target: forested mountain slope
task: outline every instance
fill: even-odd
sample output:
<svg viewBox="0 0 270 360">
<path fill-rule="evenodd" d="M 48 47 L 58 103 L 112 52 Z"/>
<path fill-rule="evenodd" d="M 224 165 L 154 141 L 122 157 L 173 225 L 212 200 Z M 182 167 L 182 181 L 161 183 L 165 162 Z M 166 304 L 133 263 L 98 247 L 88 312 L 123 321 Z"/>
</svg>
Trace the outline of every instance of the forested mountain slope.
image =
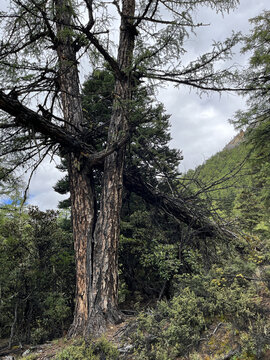
<svg viewBox="0 0 270 360">
<path fill-rule="evenodd" d="M 240 230 L 255 234 L 267 236 L 269 229 L 269 198 L 270 170 L 269 163 L 260 161 L 261 156 L 252 150 L 248 138 L 245 139 L 242 131 L 220 152 L 214 155 L 194 171 L 189 171 L 186 177 L 195 179 L 191 189 L 201 192 L 203 197 L 207 199 L 211 202 L 212 206 L 222 217 L 239 225 Z"/>
<path fill-rule="evenodd" d="M 199 196 L 201 203 L 210 208 L 214 217 L 218 216 L 239 235 L 234 241 L 206 239 L 202 242 L 193 235 L 185 245 L 180 258 L 183 265 L 186 260 L 189 265 L 173 276 L 174 295 L 170 302 L 160 302 L 153 314 L 141 318 L 140 327 L 144 335 L 136 338 L 136 345 L 140 350 L 140 359 L 184 359 L 188 354 L 188 359 L 269 359 L 270 336 L 269 277 L 270 273 L 269 192 L 270 169 L 268 163 L 260 161 L 262 154 L 258 155 L 252 148 L 247 137 L 240 133 L 220 152 L 214 155 L 194 171 L 190 171 L 180 180 L 179 191 L 184 189 L 187 199 Z M 143 338 L 146 332 L 154 338 L 151 349 Z"/>
</svg>

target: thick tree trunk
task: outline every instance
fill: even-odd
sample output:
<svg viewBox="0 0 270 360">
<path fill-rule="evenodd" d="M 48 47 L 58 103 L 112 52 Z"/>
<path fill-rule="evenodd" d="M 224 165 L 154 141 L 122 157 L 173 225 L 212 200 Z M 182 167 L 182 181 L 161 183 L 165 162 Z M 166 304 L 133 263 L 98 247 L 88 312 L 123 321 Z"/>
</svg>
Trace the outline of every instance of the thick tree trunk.
<svg viewBox="0 0 270 360">
<path fill-rule="evenodd" d="M 92 245 L 93 231 L 95 223 L 95 201 L 91 171 L 88 166 L 86 159 L 82 159 L 79 153 L 69 153 L 67 156 L 68 170 L 70 182 L 71 206 L 73 230 L 76 267 L 76 293 L 74 319 L 69 332 L 69 336 L 85 334 L 89 317 L 89 302 L 88 298 L 91 291 L 89 281 L 92 271 Z M 76 138 L 77 132 L 82 132 L 83 114 L 79 86 L 79 80 L 76 57 L 76 52 L 72 45 L 72 38 L 66 30 L 71 23 L 71 9 L 65 0 L 56 0 L 56 9 L 58 18 L 57 29 L 58 45 L 57 50 L 59 62 L 59 81 L 61 93 L 61 100 L 65 122 L 65 126 Z"/>
<path fill-rule="evenodd" d="M 123 177 L 123 173 L 125 153 L 125 145 L 118 150 L 105 158 L 100 206 L 100 210 L 94 233 L 93 274 L 91 281 L 91 291 L 89 295 L 89 314 L 88 331 L 94 331 L 100 333 L 105 329 L 108 323 L 118 323 L 123 317 L 118 308 L 118 247 L 120 231 L 120 214 L 122 203 Z M 129 71 L 131 67 L 134 45 L 135 34 L 132 28 L 132 22 L 131 18 L 134 17 L 135 5 L 135 0 L 122 0 L 122 17 L 118 56 L 118 65 L 125 75 L 120 79 L 116 79 L 114 105 L 108 135 L 108 145 L 118 141 L 128 130 L 128 115 L 131 98 L 131 82 Z"/>
<path fill-rule="evenodd" d="M 92 245 L 93 231 L 95 220 L 95 202 L 91 179 L 89 175 L 89 171 L 86 166 L 84 169 L 78 170 L 74 164 L 77 160 L 75 156 L 71 155 L 69 158 L 69 169 L 70 187 L 72 210 L 72 216 L 74 243 L 76 262 L 76 299 L 74 317 L 73 323 L 69 332 L 70 335 L 80 335 L 85 334 L 89 317 L 88 298 L 91 291 L 91 285 L 89 281 L 92 271 Z"/>
<path fill-rule="evenodd" d="M 91 173 L 86 159 L 75 153 L 68 154 L 68 169 L 70 181 L 71 203 L 76 262 L 76 301 L 74 319 L 69 335 L 80 335 L 99 334 L 103 332 L 109 323 L 119 322 L 122 317 L 118 310 L 117 296 L 118 292 L 118 245 L 120 229 L 120 213 L 122 202 L 123 172 L 125 147 L 123 146 L 105 159 L 99 215 L 96 221 L 95 201 Z M 69 8 L 65 6 L 65 0 L 57 0 L 57 8 L 59 12 L 58 37 L 59 79 L 62 99 L 63 111 L 67 129 L 75 135 L 77 131 L 82 132 L 83 115 L 79 90 L 79 82 L 75 51 L 72 46 L 72 40 L 65 30 L 71 22 Z M 134 0 L 123 0 L 123 10 L 118 57 L 118 64 L 123 73 L 123 78 L 116 79 L 114 109 L 110 124 L 108 136 L 108 146 L 120 140 L 128 129 L 127 118 L 128 108 L 131 97 L 131 83 L 129 74 L 134 46 L 135 31 L 131 31 L 132 24 L 130 18 L 134 16 Z"/>
<path fill-rule="evenodd" d="M 108 323 L 117 323 L 121 321 L 122 316 L 118 309 L 118 246 L 120 231 L 120 214 L 122 202 L 123 175 L 124 153 L 124 148 L 119 151 L 115 152 L 105 159 L 100 206 L 100 211 L 94 233 L 93 266 L 94 271 L 91 280 L 91 291 L 89 295 L 89 316 L 88 331 L 103 332 Z"/>
</svg>

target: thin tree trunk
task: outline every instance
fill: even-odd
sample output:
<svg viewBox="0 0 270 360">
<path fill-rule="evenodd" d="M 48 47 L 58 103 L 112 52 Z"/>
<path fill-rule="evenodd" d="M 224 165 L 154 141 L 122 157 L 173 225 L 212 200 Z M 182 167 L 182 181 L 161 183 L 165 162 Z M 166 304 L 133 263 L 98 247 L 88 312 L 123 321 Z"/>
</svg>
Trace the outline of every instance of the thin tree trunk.
<svg viewBox="0 0 270 360">
<path fill-rule="evenodd" d="M 18 299 L 15 304 L 14 313 L 14 318 L 13 322 L 11 326 L 10 336 L 9 340 L 8 349 L 11 349 L 13 339 L 15 331 L 15 327 L 17 322 L 18 308 Z"/>
</svg>

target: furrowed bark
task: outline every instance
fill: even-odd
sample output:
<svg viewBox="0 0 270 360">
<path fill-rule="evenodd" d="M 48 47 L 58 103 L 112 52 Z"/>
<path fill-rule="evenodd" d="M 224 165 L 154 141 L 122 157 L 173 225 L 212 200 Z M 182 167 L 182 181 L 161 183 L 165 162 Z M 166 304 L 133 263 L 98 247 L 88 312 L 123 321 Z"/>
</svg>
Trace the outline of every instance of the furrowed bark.
<svg viewBox="0 0 270 360">
<path fill-rule="evenodd" d="M 95 202 L 93 189 L 91 179 L 89 175 L 89 171 L 86 167 L 80 171 L 74 166 L 74 161 L 78 161 L 74 155 L 69 155 L 69 166 L 70 188 L 72 208 L 72 216 L 74 243 L 76 262 L 76 302 L 73 322 L 69 331 L 69 336 L 86 335 L 86 331 L 89 318 L 89 294 L 91 291 L 91 285 L 89 281 L 91 277 L 92 269 L 92 235 L 95 219 Z"/>
<path fill-rule="evenodd" d="M 73 323 L 69 332 L 69 336 L 81 335 L 85 335 L 89 316 L 89 296 L 90 288 L 89 279 L 91 275 L 92 262 L 92 237 L 95 218 L 95 202 L 91 175 L 91 171 L 87 163 L 87 158 L 82 158 L 79 152 L 70 152 L 67 156 L 68 170 L 70 182 L 71 205 L 75 254 L 76 262 L 76 300 L 74 318 Z M 72 45 L 72 38 L 67 31 L 72 21 L 70 8 L 65 0 L 56 0 L 55 4 L 58 21 L 57 24 L 57 32 L 58 42 L 57 51 L 59 63 L 59 80 L 64 118 L 66 130 L 70 132 L 82 131 L 83 115 L 79 86 L 79 80 L 76 56 L 76 52 Z M 74 137 L 79 134 L 74 133 Z"/>
<path fill-rule="evenodd" d="M 91 319 L 99 318 L 98 332 L 103 331 L 108 323 L 115 323 L 120 322 L 123 316 L 118 309 L 118 301 L 117 297 L 118 289 L 118 247 L 120 231 L 120 214 L 122 203 L 123 177 L 123 173 L 125 153 L 125 146 L 122 146 L 119 150 L 114 152 L 105 159 L 100 207 L 100 211 L 94 233 L 94 245 L 93 268 L 96 270 L 93 272 L 90 299 L 92 313 L 88 328 L 90 332 L 93 328 L 97 330 L 97 325 Z M 108 143 L 109 145 L 121 139 L 121 134 L 127 132 L 128 128 L 127 117 L 128 109 L 131 99 L 131 80 L 129 74 L 129 69 L 131 68 L 134 46 L 135 34 L 132 28 L 132 23 L 130 19 L 134 16 L 135 6 L 134 0 L 122 0 L 122 16 L 118 55 L 118 62 L 120 69 L 124 75 L 120 78 L 116 78 L 115 93 L 116 95 L 113 106 L 113 110 L 108 135 Z"/>
</svg>

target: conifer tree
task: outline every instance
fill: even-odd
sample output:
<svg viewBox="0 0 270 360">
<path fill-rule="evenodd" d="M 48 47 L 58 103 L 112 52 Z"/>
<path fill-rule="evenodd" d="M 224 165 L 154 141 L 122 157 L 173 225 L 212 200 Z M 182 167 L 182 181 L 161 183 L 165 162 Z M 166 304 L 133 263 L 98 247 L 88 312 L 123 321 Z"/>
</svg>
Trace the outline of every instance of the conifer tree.
<svg viewBox="0 0 270 360">
<path fill-rule="evenodd" d="M 242 49 L 243 54 L 251 52 L 248 69 L 243 74 L 243 81 L 247 90 L 247 102 L 248 110 L 244 111 L 237 111 L 235 118 L 231 121 L 239 128 L 243 128 L 247 130 L 247 136 L 250 144 L 252 144 L 257 154 L 257 159 L 268 162 L 270 151 L 269 145 L 270 123 L 270 109 L 269 105 L 270 87 L 270 27 L 269 16 L 270 18 L 270 11 L 264 11 L 258 16 L 250 20 L 252 27 L 250 34 L 244 37 L 244 45 Z"/>
<path fill-rule="evenodd" d="M 125 170 L 125 174 L 135 168 L 144 178 L 144 180 L 165 191 L 173 192 L 178 181 L 179 173 L 178 169 L 179 163 L 182 159 L 181 152 L 178 150 L 169 148 L 169 143 L 171 136 L 169 131 L 170 125 L 169 120 L 170 116 L 166 114 L 163 105 L 157 102 L 154 97 L 148 94 L 149 90 L 140 86 L 133 95 L 133 114 L 130 120 L 131 126 L 138 121 L 138 124 L 132 133 L 126 153 Z M 85 121 L 89 120 L 89 131 L 88 135 L 95 147 L 101 149 L 103 144 L 106 140 L 106 135 L 112 111 L 113 101 L 114 78 L 112 73 L 107 70 L 96 70 L 83 85 L 82 94 L 82 103 L 85 115 Z M 63 195 L 69 191 L 68 176 L 66 176 L 58 181 L 54 189 Z M 100 181 L 102 170 L 97 168 L 95 178 L 95 186 L 101 186 Z M 60 207 L 70 206 L 69 202 L 65 200 L 60 203 Z M 66 171 L 66 166 L 63 163 L 59 168 Z"/>
</svg>

